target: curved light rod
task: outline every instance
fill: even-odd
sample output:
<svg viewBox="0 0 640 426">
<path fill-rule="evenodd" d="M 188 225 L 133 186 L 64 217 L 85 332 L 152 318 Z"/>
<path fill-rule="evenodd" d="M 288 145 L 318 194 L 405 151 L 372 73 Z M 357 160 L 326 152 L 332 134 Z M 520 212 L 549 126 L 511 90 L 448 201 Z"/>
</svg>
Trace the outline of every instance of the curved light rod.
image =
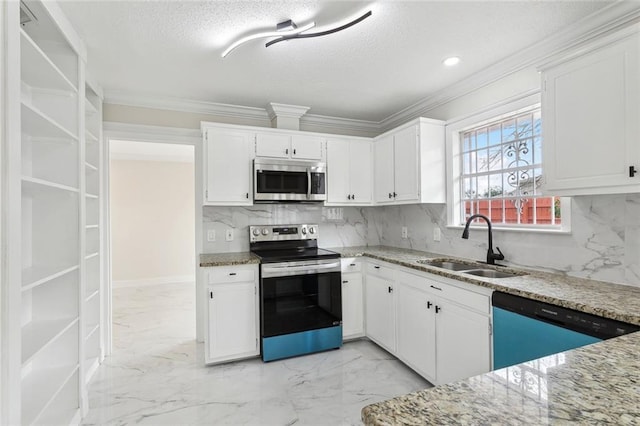
<svg viewBox="0 0 640 426">
<path fill-rule="evenodd" d="M 274 44 L 282 41 L 300 38 L 309 38 L 323 36 L 338 32 L 350 27 L 362 21 L 373 14 L 371 10 L 361 16 L 343 25 L 327 30 L 315 33 L 306 34 L 296 33 L 291 35 L 277 34 L 282 36 L 266 43 L 265 47 L 268 47 Z"/>
<path fill-rule="evenodd" d="M 278 36 L 289 37 L 310 29 L 315 26 L 315 21 L 308 24 L 288 31 L 274 31 L 258 33 L 250 35 L 238 40 L 230 45 L 221 55 L 224 59 L 230 52 L 239 46 L 249 41 L 260 38 L 271 37 Z"/>
</svg>

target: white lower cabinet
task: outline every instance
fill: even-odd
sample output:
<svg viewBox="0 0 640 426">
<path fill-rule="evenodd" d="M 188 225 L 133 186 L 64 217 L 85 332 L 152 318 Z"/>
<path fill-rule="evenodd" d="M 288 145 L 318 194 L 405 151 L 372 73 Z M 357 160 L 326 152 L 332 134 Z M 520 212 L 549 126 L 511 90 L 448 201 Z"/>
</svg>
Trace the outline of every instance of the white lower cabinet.
<svg viewBox="0 0 640 426">
<path fill-rule="evenodd" d="M 366 270 L 366 336 L 396 356 L 402 361 L 432 383 L 439 385 L 491 371 L 491 357 L 490 298 L 491 290 L 442 277 L 380 262 L 368 264 Z"/>
<path fill-rule="evenodd" d="M 207 289 L 208 311 L 207 331 L 205 335 L 205 360 L 207 364 L 234 360 L 259 355 L 258 334 L 259 317 L 258 312 L 258 268 L 257 265 L 209 268 Z"/>
<path fill-rule="evenodd" d="M 358 338 L 364 336 L 363 295 L 363 281 L 360 263 L 354 259 L 346 258 L 342 260 L 342 317 L 343 339 L 349 339 Z"/>
<path fill-rule="evenodd" d="M 365 322 L 366 336 L 385 349 L 392 353 L 396 353 L 396 317 L 395 282 L 392 278 L 393 274 L 393 270 L 385 266 L 368 264 L 367 267 L 366 286 L 365 305 Z"/>
</svg>

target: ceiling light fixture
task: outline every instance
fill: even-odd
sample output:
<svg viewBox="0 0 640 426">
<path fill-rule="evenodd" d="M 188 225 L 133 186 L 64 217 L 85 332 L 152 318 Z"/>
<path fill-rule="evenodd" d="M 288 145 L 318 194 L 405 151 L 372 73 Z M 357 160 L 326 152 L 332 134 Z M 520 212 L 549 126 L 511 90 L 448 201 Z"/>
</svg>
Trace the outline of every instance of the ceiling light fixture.
<svg viewBox="0 0 640 426">
<path fill-rule="evenodd" d="M 266 43 L 265 48 L 281 41 L 289 40 L 299 38 L 308 38 L 328 35 L 348 28 L 362 21 L 373 14 L 370 10 L 362 15 L 343 24 L 339 24 L 330 29 L 314 33 L 303 33 L 315 26 L 315 21 L 299 28 L 291 19 L 277 24 L 276 31 L 262 32 L 244 37 L 231 44 L 221 55 L 224 58 L 232 51 L 239 46 L 249 41 L 261 38 L 278 37 Z"/>
<path fill-rule="evenodd" d="M 368 11 L 360 16 L 346 23 L 327 30 L 315 33 L 298 33 L 291 35 L 283 35 L 280 37 L 267 43 L 266 43 L 265 47 L 268 47 L 274 44 L 282 41 L 294 39 L 299 38 L 309 38 L 323 36 L 338 32 L 348 28 L 362 21 L 368 17 L 372 15 L 372 11 Z"/>
<path fill-rule="evenodd" d="M 445 59 L 442 63 L 446 66 L 452 66 L 456 65 L 460 62 L 460 58 L 455 56 L 454 57 L 450 57 Z"/>
<path fill-rule="evenodd" d="M 224 58 L 233 50 L 239 46 L 249 41 L 261 38 L 281 36 L 290 36 L 310 29 L 315 26 L 315 21 L 301 27 L 297 27 L 291 20 L 278 24 L 276 31 L 262 32 L 247 36 L 238 40 L 230 45 L 221 55 Z M 279 30 L 281 24 L 283 25 L 282 30 Z"/>
</svg>

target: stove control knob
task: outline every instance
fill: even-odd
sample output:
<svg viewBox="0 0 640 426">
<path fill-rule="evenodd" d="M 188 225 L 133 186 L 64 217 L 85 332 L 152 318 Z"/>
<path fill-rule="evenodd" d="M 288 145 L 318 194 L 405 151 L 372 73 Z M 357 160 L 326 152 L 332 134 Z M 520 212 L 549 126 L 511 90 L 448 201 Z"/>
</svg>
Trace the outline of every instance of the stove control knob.
<svg viewBox="0 0 640 426">
<path fill-rule="evenodd" d="M 267 228 L 263 228 L 262 231 L 262 235 L 266 236 L 267 235 L 269 234 L 269 229 Z"/>
<path fill-rule="evenodd" d="M 315 227 L 311 227 L 310 226 L 309 231 L 311 234 L 315 234 L 316 232 L 316 231 Z"/>
<path fill-rule="evenodd" d="M 301 233 L 304 235 L 308 234 L 307 233 L 307 229 L 306 227 L 302 227 L 301 229 Z"/>
<path fill-rule="evenodd" d="M 254 228 L 252 232 L 253 235 L 257 237 L 258 236 L 260 235 L 260 229 L 258 228 Z"/>
</svg>

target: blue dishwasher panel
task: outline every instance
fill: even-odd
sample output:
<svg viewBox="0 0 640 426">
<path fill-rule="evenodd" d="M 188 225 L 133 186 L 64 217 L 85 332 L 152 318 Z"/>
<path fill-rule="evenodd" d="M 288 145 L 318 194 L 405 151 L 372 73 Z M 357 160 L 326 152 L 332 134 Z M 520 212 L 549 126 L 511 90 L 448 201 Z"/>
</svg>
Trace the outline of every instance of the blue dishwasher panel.
<svg viewBox="0 0 640 426">
<path fill-rule="evenodd" d="M 493 343 L 494 355 L 493 370 L 513 365 L 582 346 L 601 341 L 600 339 L 515 313 L 493 306 Z"/>
</svg>

